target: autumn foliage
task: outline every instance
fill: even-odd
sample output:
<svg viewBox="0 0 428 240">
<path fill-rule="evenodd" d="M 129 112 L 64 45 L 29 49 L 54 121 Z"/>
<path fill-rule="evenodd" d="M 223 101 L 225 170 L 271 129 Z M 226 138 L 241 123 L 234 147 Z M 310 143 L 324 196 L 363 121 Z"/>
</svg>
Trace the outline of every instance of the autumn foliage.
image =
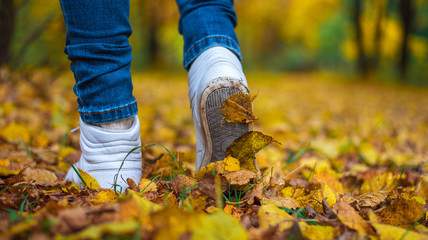
<svg viewBox="0 0 428 240">
<path fill-rule="evenodd" d="M 408 87 L 357 83 L 326 75 L 248 76 L 250 88 L 259 93 L 251 108 L 254 96 L 232 96 L 224 108 L 225 121 L 254 122 L 254 130 L 234 142 L 227 150 L 228 156 L 222 161 L 212 163 L 195 173 L 194 168 L 196 140 L 193 133 L 192 119 L 186 96 L 185 76 L 134 75 L 136 97 L 140 104 L 141 134 L 143 145 L 143 177 L 139 183 L 128 180 L 129 188 L 122 193 L 109 189 L 101 189 L 90 175 L 78 169 L 86 187 L 82 189 L 63 178 L 71 163 L 79 159 L 78 132 L 70 132 L 77 124 L 78 117 L 74 95 L 71 90 L 72 77 L 67 74 L 54 79 L 41 70 L 29 76 L 15 75 L 7 76 L 16 80 L 0 84 L 0 225 L 1 237 L 7 239 L 190 239 L 364 239 L 428 239 L 428 167 L 426 159 L 428 151 L 428 90 Z M 241 115 L 228 117 L 228 106 L 240 110 Z M 47 83 L 50 87 L 49 95 L 39 90 Z"/>
</svg>

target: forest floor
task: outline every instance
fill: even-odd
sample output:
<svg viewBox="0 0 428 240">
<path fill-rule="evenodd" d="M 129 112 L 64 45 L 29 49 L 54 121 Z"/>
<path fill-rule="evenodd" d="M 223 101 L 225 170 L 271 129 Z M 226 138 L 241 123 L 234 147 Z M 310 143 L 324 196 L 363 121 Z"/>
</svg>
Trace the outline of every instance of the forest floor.
<svg viewBox="0 0 428 240">
<path fill-rule="evenodd" d="M 254 173 L 246 160 L 238 156 L 213 164 L 199 172 L 194 172 L 196 138 L 187 93 L 187 82 L 184 74 L 178 76 L 157 74 L 134 75 L 134 93 L 139 103 L 139 114 L 143 147 L 143 178 L 121 194 L 109 189 L 99 189 L 91 177 L 81 173 L 87 185 L 83 190 L 63 179 L 69 165 L 67 161 L 74 162 L 79 159 L 79 131 L 71 133 L 71 129 L 78 127 L 77 103 L 72 88 L 74 82 L 70 73 L 54 78 L 42 70 L 28 75 L 10 75 L 6 72 L 0 73 L 9 80 L 0 84 L 0 239 L 7 239 L 274 239 L 365 239 L 428 239 L 428 89 L 348 80 L 325 74 L 248 75 L 251 94 L 258 94 L 254 101 L 254 114 L 259 118 L 254 124 L 254 130 L 263 133 L 252 137 L 249 148 L 258 149 L 270 144 L 256 154 L 259 172 Z"/>
</svg>

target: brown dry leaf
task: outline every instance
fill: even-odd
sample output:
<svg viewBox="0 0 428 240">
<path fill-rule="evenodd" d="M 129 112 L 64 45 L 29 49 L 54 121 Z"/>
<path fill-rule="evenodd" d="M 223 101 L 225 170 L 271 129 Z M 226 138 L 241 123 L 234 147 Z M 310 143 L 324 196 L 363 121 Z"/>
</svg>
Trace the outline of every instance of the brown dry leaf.
<svg viewBox="0 0 428 240">
<path fill-rule="evenodd" d="M 77 168 L 81 176 L 86 184 L 86 188 L 87 187 L 90 189 L 99 189 L 101 188 L 96 179 L 91 176 L 87 173 L 81 169 L 79 168 Z"/>
<path fill-rule="evenodd" d="M 369 235 L 373 235 L 375 234 L 368 223 L 356 212 L 354 208 L 347 203 L 345 202 L 340 202 L 336 203 L 335 208 L 337 211 L 337 215 L 340 221 L 348 227 L 352 229 L 357 230 L 360 235 L 365 236 Z"/>
<path fill-rule="evenodd" d="M 361 187 L 361 193 L 375 192 L 380 191 L 390 191 L 394 190 L 397 186 L 400 178 L 400 175 L 395 175 L 390 172 L 388 172 L 378 176 L 377 176 L 365 181 L 364 182 Z M 403 178 L 405 178 L 404 173 L 402 177 Z"/>
<path fill-rule="evenodd" d="M 381 219 L 382 223 L 396 226 L 409 225 L 414 223 L 423 216 L 423 205 L 413 200 L 409 200 L 402 198 L 396 200 L 391 204 L 375 214 Z"/>
<path fill-rule="evenodd" d="M 192 178 L 182 174 L 180 174 L 176 176 L 172 182 L 172 187 L 175 193 L 178 195 L 182 194 L 183 191 L 187 191 L 190 188 L 194 188 L 197 183 L 197 181 L 196 181 Z"/>
<path fill-rule="evenodd" d="M 247 170 L 242 169 L 244 170 L 241 170 L 233 172 L 227 172 L 222 175 L 228 180 L 226 181 L 232 185 L 236 185 L 241 186 L 245 185 L 251 182 L 255 179 L 256 175 L 255 173 Z"/>
<path fill-rule="evenodd" d="M 90 223 L 87 216 L 87 212 L 84 208 L 78 207 L 79 208 L 67 209 L 61 210 L 58 214 L 58 225 L 55 230 L 62 234 L 67 234 L 78 231 L 89 225 Z"/>
<path fill-rule="evenodd" d="M 23 179 L 24 173 L 29 166 L 27 166 L 25 167 L 19 171 L 20 172 L 16 175 L 8 178 L 4 181 L 6 185 L 12 185 L 19 182 L 23 181 Z"/>
<path fill-rule="evenodd" d="M 102 204 L 108 202 L 113 203 L 118 201 L 118 196 L 110 189 L 106 189 L 108 190 L 103 190 L 98 193 L 96 197 L 90 200 L 91 203 L 96 205 L 98 204 Z"/>
<path fill-rule="evenodd" d="M 374 207 L 378 205 L 385 200 L 388 196 L 389 192 L 385 191 L 379 191 L 375 192 L 371 192 L 365 193 L 357 197 L 357 199 L 359 202 L 359 206 L 362 207 Z"/>
<path fill-rule="evenodd" d="M 257 97 L 257 95 L 253 95 L 238 93 L 229 97 L 223 104 L 220 112 L 224 115 L 227 122 L 244 123 L 248 123 L 256 121 L 258 118 L 253 114 L 252 105 L 253 100 Z"/>
<path fill-rule="evenodd" d="M 265 147 L 273 142 L 277 142 L 271 137 L 263 134 L 263 133 L 255 131 L 250 131 L 234 141 L 226 150 L 226 154 L 238 159 L 239 160 L 241 169 L 245 169 L 253 172 L 257 172 L 257 169 L 255 165 L 255 154 Z"/>
<path fill-rule="evenodd" d="M 251 205 L 254 204 L 255 200 L 259 201 L 263 199 L 263 191 L 264 185 L 263 183 L 259 183 L 252 189 L 245 193 L 247 194 L 244 195 L 244 199 L 248 199 L 247 204 Z"/>
<path fill-rule="evenodd" d="M 217 199 L 216 186 L 216 176 L 220 177 L 221 185 L 221 191 L 224 192 L 227 190 L 228 186 L 228 181 L 222 176 L 206 174 L 199 182 L 198 189 L 204 194 L 210 198 L 215 200 Z"/>
<path fill-rule="evenodd" d="M 285 198 L 275 197 L 271 197 L 269 198 L 264 198 L 261 200 L 261 204 L 264 205 L 272 204 L 276 206 L 291 209 L 297 209 L 301 206 L 300 205 L 294 198 L 287 197 Z"/>
<path fill-rule="evenodd" d="M 134 180 L 130 178 L 127 178 L 126 181 L 129 186 L 130 189 L 134 191 L 138 191 L 138 188 Z"/>
<path fill-rule="evenodd" d="M 34 181 L 38 184 L 53 184 L 57 179 L 56 175 L 52 172 L 45 169 L 34 169 L 30 168 L 25 171 L 23 179 L 28 182 Z"/>
</svg>

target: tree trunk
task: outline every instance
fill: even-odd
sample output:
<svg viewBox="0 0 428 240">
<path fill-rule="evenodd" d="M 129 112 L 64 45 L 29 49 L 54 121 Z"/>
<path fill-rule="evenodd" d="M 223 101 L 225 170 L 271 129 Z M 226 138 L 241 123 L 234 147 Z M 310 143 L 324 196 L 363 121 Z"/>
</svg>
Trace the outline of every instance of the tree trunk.
<svg viewBox="0 0 428 240">
<path fill-rule="evenodd" d="M 360 22 L 360 18 L 362 10 L 362 1 L 364 0 L 354 0 L 354 13 L 353 17 L 354 25 L 356 33 L 356 39 L 358 51 L 358 70 L 363 76 L 367 75 L 368 71 L 368 64 L 367 59 L 365 55 L 363 41 L 363 36 Z"/>
<path fill-rule="evenodd" d="M 403 30 L 402 40 L 401 53 L 401 57 L 399 62 L 399 66 L 401 79 L 403 82 L 405 79 L 406 74 L 407 70 L 409 54 L 408 53 L 408 40 L 409 34 L 411 30 L 412 21 L 413 17 L 412 0 L 400 0 L 400 13 L 402 22 Z"/>
<path fill-rule="evenodd" d="M 0 5 L 0 31 L 1 35 L 0 40 L 0 67 L 6 65 L 9 61 L 10 47 L 13 35 L 14 28 L 15 22 L 15 8 L 13 0 L 1 0 Z"/>
</svg>

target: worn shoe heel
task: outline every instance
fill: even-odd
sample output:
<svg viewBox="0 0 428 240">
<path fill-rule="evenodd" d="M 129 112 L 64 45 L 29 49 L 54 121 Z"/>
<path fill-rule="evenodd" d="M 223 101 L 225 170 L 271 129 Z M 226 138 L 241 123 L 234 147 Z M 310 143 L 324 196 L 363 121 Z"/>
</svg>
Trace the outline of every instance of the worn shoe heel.
<svg viewBox="0 0 428 240">
<path fill-rule="evenodd" d="M 239 79 L 222 77 L 211 81 L 202 93 L 199 108 L 199 112 L 201 120 L 202 134 L 204 135 L 205 143 L 205 152 L 201 166 L 205 166 L 210 163 L 223 160 L 226 156 L 227 147 L 236 139 L 248 132 L 252 130 L 252 124 L 232 123 L 225 121 L 224 116 L 221 112 L 221 108 L 225 100 L 237 93 L 249 94 L 248 90 Z"/>
</svg>

